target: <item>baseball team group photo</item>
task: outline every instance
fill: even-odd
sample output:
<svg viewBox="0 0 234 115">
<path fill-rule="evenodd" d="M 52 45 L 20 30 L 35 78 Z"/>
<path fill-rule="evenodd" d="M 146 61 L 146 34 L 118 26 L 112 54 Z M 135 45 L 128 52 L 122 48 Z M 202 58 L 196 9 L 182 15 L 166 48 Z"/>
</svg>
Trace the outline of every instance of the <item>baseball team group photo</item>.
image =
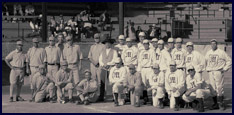
<svg viewBox="0 0 234 115">
<path fill-rule="evenodd" d="M 2 112 L 5 113 L 232 113 L 232 2 L 2 2 Z"/>
</svg>

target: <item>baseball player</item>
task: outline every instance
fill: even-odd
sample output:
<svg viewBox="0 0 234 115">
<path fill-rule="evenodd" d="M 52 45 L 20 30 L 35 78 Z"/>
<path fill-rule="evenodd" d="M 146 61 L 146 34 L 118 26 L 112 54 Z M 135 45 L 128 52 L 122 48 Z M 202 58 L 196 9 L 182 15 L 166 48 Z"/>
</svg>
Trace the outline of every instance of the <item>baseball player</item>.
<svg viewBox="0 0 234 115">
<path fill-rule="evenodd" d="M 73 39 L 72 36 L 67 36 L 66 39 L 66 45 L 64 46 L 63 53 L 63 59 L 66 60 L 68 64 L 68 68 L 72 70 L 73 74 L 73 83 L 76 84 L 79 82 L 80 82 L 79 70 L 81 70 L 82 61 L 80 61 L 84 58 L 83 57 L 82 53 L 80 49 L 80 46 L 73 43 Z M 62 59 L 61 61 L 63 61 Z"/>
<path fill-rule="evenodd" d="M 125 39 L 124 35 L 119 35 L 118 40 L 119 40 L 119 44 L 118 44 L 114 46 L 118 53 L 119 58 L 120 57 L 122 53 L 122 51 L 128 46 L 126 45 L 125 44 Z"/>
<path fill-rule="evenodd" d="M 49 47 L 48 45 L 45 49 L 46 53 L 46 57 L 44 61 L 45 64 L 46 62 L 47 66 L 47 71 L 48 77 L 49 75 L 54 82 L 55 80 L 55 76 L 59 68 L 59 64 L 61 56 L 61 53 L 60 48 L 56 47 L 55 44 L 55 38 L 51 36 L 50 38 L 49 36 Z"/>
<path fill-rule="evenodd" d="M 151 41 L 153 48 L 154 51 L 156 51 L 158 47 L 158 39 L 157 38 L 153 38 Z"/>
<path fill-rule="evenodd" d="M 94 38 L 95 44 L 94 44 L 90 47 L 90 51 L 89 52 L 88 57 L 91 63 L 90 64 L 90 70 L 92 74 L 92 78 L 97 80 L 99 85 L 101 85 L 101 68 L 99 62 L 99 58 L 101 54 L 101 52 L 105 49 L 105 45 L 100 42 L 100 34 L 98 33 L 97 32 L 94 36 Z"/>
<path fill-rule="evenodd" d="M 167 72 L 165 76 L 165 85 L 166 91 L 167 91 L 170 98 L 170 108 L 173 109 L 173 107 L 175 111 L 178 111 L 179 109 L 180 95 L 181 97 L 185 90 L 185 76 L 184 76 L 185 74 L 181 71 L 177 69 L 176 68 L 176 63 L 174 60 L 170 62 L 170 71 Z"/>
<path fill-rule="evenodd" d="M 140 32 L 139 35 L 139 39 L 140 41 L 137 45 L 137 49 L 138 47 L 139 52 L 142 52 L 140 51 L 145 49 L 144 48 L 143 42 L 146 38 L 145 32 Z M 152 49 L 154 49 L 152 44 L 150 43 L 149 45 L 151 46 L 148 46 Z"/>
<path fill-rule="evenodd" d="M 217 45 L 217 41 L 214 39 L 212 39 L 211 42 L 211 47 L 212 49 L 207 52 L 205 56 L 206 67 L 206 71 L 209 73 L 209 77 L 210 83 L 212 87 L 213 91 L 212 91 L 215 96 L 213 97 L 214 103 L 214 104 L 211 109 L 216 109 L 220 108 L 222 110 L 225 110 L 225 105 L 223 100 L 224 98 L 224 89 L 223 91 L 224 83 L 224 78 L 223 73 L 227 71 L 231 68 L 232 63 L 231 59 L 223 50 L 219 49 Z M 217 97 L 218 97 L 219 103 L 218 105 L 217 101 Z M 219 106 L 220 104 L 220 107 Z"/>
<path fill-rule="evenodd" d="M 35 101 L 37 103 L 44 102 L 46 100 L 47 96 L 48 93 L 49 95 L 49 99 L 51 103 L 54 103 L 53 98 L 52 99 L 53 95 L 55 86 L 54 85 L 51 81 L 46 75 L 45 66 L 46 65 L 42 64 L 37 68 L 39 68 L 39 72 L 35 74 L 34 75 L 32 80 L 32 84 L 33 88 L 35 91 L 34 90 L 32 101 Z"/>
<path fill-rule="evenodd" d="M 21 96 L 20 98 L 21 88 L 24 83 L 24 74 L 26 59 L 26 55 L 22 53 L 23 42 L 21 40 L 17 40 L 16 45 L 16 49 L 6 56 L 5 61 L 7 65 L 11 68 L 10 77 L 10 97 L 9 102 L 13 102 L 13 97 L 14 87 L 18 88 L 17 89 L 16 97 L 16 101 L 24 101 L 24 100 Z"/>
<path fill-rule="evenodd" d="M 191 65 L 195 68 L 195 71 L 201 74 L 204 69 L 205 59 L 204 61 L 204 56 L 199 53 L 199 52 L 194 50 L 194 47 L 193 42 L 187 42 L 186 44 L 187 52 L 185 61 L 186 69 Z"/>
<path fill-rule="evenodd" d="M 169 64 L 171 61 L 172 60 L 170 55 L 168 51 L 165 49 L 164 48 L 164 42 L 163 40 L 159 40 L 158 43 L 158 49 L 156 51 L 156 61 L 159 65 L 160 66 L 160 70 L 165 73 L 166 73 L 166 72 L 169 68 Z"/>
<path fill-rule="evenodd" d="M 85 103 L 83 104 L 87 105 L 91 102 L 96 102 L 99 96 L 97 92 L 98 90 L 98 84 L 96 80 L 97 79 L 92 79 L 91 77 L 91 73 L 88 69 L 84 71 L 85 79 L 84 79 L 77 85 L 76 89 L 79 93 L 79 95 L 78 95 L 81 100 L 80 104 L 81 103 Z M 78 102 L 77 104 L 79 104 Z"/>
<path fill-rule="evenodd" d="M 121 58 L 123 61 L 124 66 L 128 66 L 128 65 L 132 64 L 136 66 L 137 65 L 137 61 L 138 49 L 134 46 L 132 44 L 132 40 L 131 38 L 127 38 L 126 41 L 127 47 L 122 51 Z"/>
<path fill-rule="evenodd" d="M 141 72 L 141 75 L 144 86 L 146 86 L 146 79 L 149 73 L 152 72 L 151 66 L 155 63 L 156 63 L 156 56 L 155 51 L 149 48 L 149 42 L 148 40 L 144 40 L 143 42 L 144 48 L 145 49 L 141 50 L 138 56 L 138 68 L 137 70 Z M 146 89 L 143 92 L 144 104 L 146 104 L 148 100 L 147 92 Z"/>
<path fill-rule="evenodd" d="M 32 89 L 31 92 L 32 96 L 34 94 L 34 90 L 32 88 L 32 80 L 35 73 L 39 71 L 38 70 L 39 65 L 44 64 L 44 60 L 48 57 L 46 57 L 46 53 L 45 49 L 41 48 L 39 48 L 39 43 L 38 38 L 34 38 L 32 39 L 33 45 L 33 47 L 28 50 L 27 54 L 27 58 L 26 63 L 27 61 L 27 66 L 25 67 L 27 67 L 26 71 L 28 74 L 32 74 L 30 76 L 31 81 L 30 79 L 31 83 L 31 89 Z"/>
<path fill-rule="evenodd" d="M 73 76 L 73 73 L 71 69 L 68 69 L 68 65 L 67 61 L 63 61 L 61 62 L 60 63 L 61 67 L 57 73 L 56 72 L 55 81 L 55 85 L 57 88 L 57 102 L 61 103 L 65 103 L 65 95 L 64 91 L 68 91 L 69 101 L 71 103 L 73 103 L 72 94 L 73 96 L 73 84 L 72 80 Z"/>
<path fill-rule="evenodd" d="M 165 89 L 164 90 L 165 76 L 164 72 L 160 71 L 159 63 L 158 65 L 157 63 L 152 65 L 152 70 L 153 70 L 149 75 L 147 79 L 147 87 L 148 85 L 147 91 L 152 91 L 152 96 L 153 106 L 156 107 L 160 107 L 158 108 L 162 109 L 164 108 L 163 101 Z"/>
<path fill-rule="evenodd" d="M 61 33 L 57 35 L 57 39 L 58 41 L 55 45 L 55 46 L 60 48 L 61 51 L 63 51 L 64 47 L 64 35 Z"/>
<path fill-rule="evenodd" d="M 184 73 L 185 71 L 185 64 L 186 50 L 182 48 L 182 42 L 183 42 L 182 38 L 177 38 L 176 41 L 176 47 L 172 50 L 171 54 L 172 58 L 172 60 L 175 60 L 177 69 L 182 70 Z"/>
<path fill-rule="evenodd" d="M 100 101 L 104 101 L 105 91 L 106 87 L 107 89 L 108 81 L 109 71 L 112 66 L 114 66 L 115 63 L 114 62 L 115 59 L 119 57 L 118 56 L 116 49 L 115 51 L 111 46 L 115 42 L 110 39 L 107 39 L 102 42 L 105 44 L 105 48 L 104 49 L 101 53 L 99 58 L 99 62 L 100 66 L 102 69 L 102 73 L 101 73 L 103 77 L 101 79 L 100 96 L 99 102 Z"/>
<path fill-rule="evenodd" d="M 114 99 L 114 105 L 117 106 L 119 105 L 118 99 L 122 98 L 120 96 L 121 93 L 123 93 L 124 87 L 124 81 L 126 78 L 127 71 L 125 67 L 122 66 L 122 62 L 120 58 L 117 58 L 113 61 L 115 62 L 115 66 L 110 69 L 109 80 L 109 84 L 114 87 L 112 87 L 112 91 Z"/>
<path fill-rule="evenodd" d="M 167 45 L 167 49 L 170 55 L 171 55 L 171 53 L 174 48 L 174 39 L 173 38 L 169 38 L 168 41 Z"/>
<path fill-rule="evenodd" d="M 185 93 L 184 95 L 183 93 L 182 99 L 187 102 L 190 103 L 192 102 L 196 104 L 195 108 L 193 109 L 197 109 L 199 113 L 200 112 L 204 112 L 204 104 L 203 99 L 205 99 L 209 97 L 211 92 L 209 87 L 202 78 L 201 74 L 198 73 L 200 72 L 196 72 L 196 69 L 191 65 L 187 67 L 187 70 L 189 74 L 186 78 L 186 83 L 187 89 Z"/>
<path fill-rule="evenodd" d="M 131 64 L 127 66 L 129 67 L 129 71 L 129 73 L 128 71 L 126 79 L 124 82 L 124 85 L 130 93 L 131 105 L 136 107 L 140 107 L 140 95 L 142 94 L 143 86 L 141 75 L 140 73 L 136 71 L 135 65 Z"/>
</svg>

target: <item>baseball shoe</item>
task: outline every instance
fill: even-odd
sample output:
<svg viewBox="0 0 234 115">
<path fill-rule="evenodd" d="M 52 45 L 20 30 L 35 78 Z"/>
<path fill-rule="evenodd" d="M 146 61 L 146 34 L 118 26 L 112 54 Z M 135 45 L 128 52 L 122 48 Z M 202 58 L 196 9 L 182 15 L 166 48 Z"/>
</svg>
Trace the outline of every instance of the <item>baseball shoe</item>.
<svg viewBox="0 0 234 115">
<path fill-rule="evenodd" d="M 81 105 L 85 103 L 82 101 L 76 101 L 76 105 Z"/>
<path fill-rule="evenodd" d="M 198 112 L 204 112 L 205 111 L 204 108 L 204 102 L 202 98 L 197 98 L 198 102 L 198 106 L 199 104 L 198 108 Z"/>
<path fill-rule="evenodd" d="M 192 103 L 192 107 L 194 111 L 198 109 L 198 104 L 197 100 L 194 100 Z"/>
<path fill-rule="evenodd" d="M 16 97 L 16 101 L 25 101 L 22 97 L 18 96 Z"/>
<path fill-rule="evenodd" d="M 74 100 L 73 99 L 69 99 L 69 103 L 74 103 Z"/>
<path fill-rule="evenodd" d="M 49 101 L 51 103 L 56 103 L 56 100 L 55 102 L 53 98 L 50 98 Z"/>
<path fill-rule="evenodd" d="M 13 102 L 13 97 L 10 97 L 9 102 Z"/>
<path fill-rule="evenodd" d="M 115 108 L 117 106 L 119 106 L 119 104 L 120 103 L 116 102 L 114 104 Z"/>
<path fill-rule="evenodd" d="M 179 106 L 177 104 L 174 109 L 174 111 L 179 111 Z"/>
<path fill-rule="evenodd" d="M 59 103 L 63 104 L 67 103 L 63 100 L 60 100 Z"/>
<path fill-rule="evenodd" d="M 220 103 L 219 106 L 219 107 L 223 112 L 226 108 L 225 104 L 223 100 L 224 100 L 224 96 L 219 96 L 218 98 Z"/>
<path fill-rule="evenodd" d="M 87 100 L 85 100 L 84 103 L 84 105 L 89 105 L 89 101 Z"/>
<path fill-rule="evenodd" d="M 215 110 L 219 109 L 219 104 L 217 103 L 215 104 L 213 104 L 210 108 L 210 110 Z"/>
<path fill-rule="evenodd" d="M 160 98 L 159 101 L 159 109 L 163 109 L 164 108 L 163 99 L 164 98 Z"/>
<path fill-rule="evenodd" d="M 140 107 L 140 103 L 138 102 L 133 106 L 138 107 Z"/>
</svg>

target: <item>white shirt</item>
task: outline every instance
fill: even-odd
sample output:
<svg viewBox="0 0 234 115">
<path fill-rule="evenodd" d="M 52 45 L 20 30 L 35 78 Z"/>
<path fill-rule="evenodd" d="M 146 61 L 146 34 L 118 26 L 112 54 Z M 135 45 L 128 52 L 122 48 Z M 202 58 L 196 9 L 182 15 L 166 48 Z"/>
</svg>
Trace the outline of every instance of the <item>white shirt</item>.
<svg viewBox="0 0 234 115">
<path fill-rule="evenodd" d="M 149 80 L 149 85 L 152 87 L 158 87 L 159 83 L 164 85 L 164 81 L 165 77 L 164 72 L 160 72 L 157 74 L 156 75 L 153 71 L 153 69 L 151 73 L 150 72 L 147 78 L 148 82 Z"/>
<path fill-rule="evenodd" d="M 110 83 L 123 82 L 124 82 L 124 81 L 126 78 L 127 72 L 126 68 L 122 66 L 123 67 L 118 68 L 115 66 L 110 69 L 109 79 Z"/>
<path fill-rule="evenodd" d="M 113 54 L 113 58 L 109 63 L 108 61 L 107 65 L 114 65 L 115 64 L 114 60 L 119 57 L 118 56 L 118 55 L 116 50 L 114 50 Z M 99 62 L 100 66 L 104 66 L 104 63 L 102 61 L 103 58 L 102 53 L 99 58 Z M 111 48 L 107 49 L 106 50 L 106 54 L 108 55 L 111 49 Z"/>
<path fill-rule="evenodd" d="M 141 50 L 141 51 L 138 57 L 138 71 L 141 71 L 142 68 L 149 68 L 154 64 L 156 63 L 156 55 L 154 50 L 150 49 L 148 50 Z"/>
<path fill-rule="evenodd" d="M 130 47 L 129 49 L 129 47 L 125 48 L 122 52 L 121 57 L 123 61 L 124 65 L 128 65 L 132 64 L 136 65 L 137 63 L 138 49 L 134 46 Z"/>
<path fill-rule="evenodd" d="M 185 77 L 182 70 L 177 70 L 174 72 L 169 72 L 171 71 L 166 72 L 165 79 L 165 87 L 167 91 L 171 91 L 174 86 L 175 88 L 179 89 L 185 86 Z"/>
<path fill-rule="evenodd" d="M 196 51 L 193 51 L 190 53 L 187 52 L 186 59 L 185 58 L 186 62 L 185 60 L 186 66 L 186 68 L 190 66 L 191 65 L 194 67 L 196 72 L 200 72 L 204 70 L 204 65 L 205 61 L 204 56 L 200 54 L 200 53 Z"/>
<path fill-rule="evenodd" d="M 160 68 L 160 70 L 165 70 L 169 69 L 169 64 L 171 61 L 172 60 L 170 55 L 168 51 L 165 49 L 159 50 L 161 49 L 157 48 L 156 53 L 156 63 L 158 63 Z"/>
<path fill-rule="evenodd" d="M 186 50 L 182 48 L 180 49 L 174 48 L 171 53 L 172 59 L 175 60 L 177 67 L 178 68 L 184 68 L 185 66 L 185 60 L 186 54 Z"/>
</svg>

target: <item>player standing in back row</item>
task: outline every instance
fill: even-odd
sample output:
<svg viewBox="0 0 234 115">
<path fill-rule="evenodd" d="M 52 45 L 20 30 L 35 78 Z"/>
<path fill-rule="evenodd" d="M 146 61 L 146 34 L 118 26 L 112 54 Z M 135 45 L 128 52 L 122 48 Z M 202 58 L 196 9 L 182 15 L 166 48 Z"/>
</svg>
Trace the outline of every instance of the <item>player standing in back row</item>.
<svg viewBox="0 0 234 115">
<path fill-rule="evenodd" d="M 217 47 L 217 41 L 214 39 L 212 39 L 211 42 L 211 47 L 212 49 L 208 51 L 206 55 L 205 56 L 206 65 L 206 69 L 209 74 L 210 83 L 212 87 L 214 98 L 213 96 L 214 104 L 211 108 L 212 110 L 214 109 L 218 109 L 225 110 L 224 97 L 224 88 L 223 90 L 224 84 L 224 72 L 228 71 L 231 67 L 232 63 L 231 58 L 222 50 Z M 217 96 L 218 97 L 219 105 L 217 102 Z M 219 106 L 220 104 L 220 108 Z"/>
</svg>

